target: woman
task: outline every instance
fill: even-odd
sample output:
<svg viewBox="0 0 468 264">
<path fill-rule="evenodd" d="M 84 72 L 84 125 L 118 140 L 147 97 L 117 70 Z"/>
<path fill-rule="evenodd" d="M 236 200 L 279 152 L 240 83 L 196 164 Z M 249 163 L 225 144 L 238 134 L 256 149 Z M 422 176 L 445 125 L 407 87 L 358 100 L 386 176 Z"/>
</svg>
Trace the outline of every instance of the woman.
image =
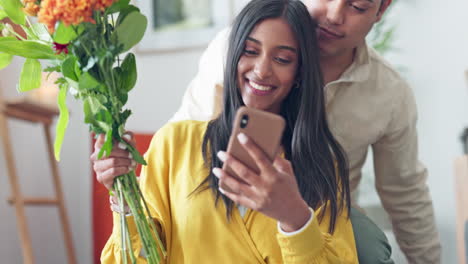
<svg viewBox="0 0 468 264">
<path fill-rule="evenodd" d="M 141 188 L 155 221 L 159 224 L 168 252 L 166 263 L 358 263 L 352 228 L 348 216 L 350 199 L 346 161 L 342 150 L 328 129 L 325 113 L 322 78 L 319 70 L 317 42 L 313 33 L 314 23 L 301 1 L 283 0 L 254 0 L 247 5 L 236 18 L 231 30 L 224 82 L 224 108 L 219 117 L 209 122 L 183 121 L 166 125 L 155 135 L 146 155 L 148 165 L 143 169 L 140 182 Z M 235 112 L 242 105 L 282 115 L 286 121 L 286 128 L 282 141 L 283 153 L 271 163 L 254 143 L 242 133 L 238 135 L 239 140 L 256 161 L 261 173 L 256 174 L 226 152 Z M 96 160 L 94 167 L 100 182 L 110 188 L 115 177 L 127 172 L 133 166 L 127 152 L 115 148 L 110 158 Z M 119 217 L 114 213 L 114 231 L 102 253 L 102 263 L 120 262 L 119 235 Z M 242 178 L 241 182 L 221 169 L 224 161 Z M 141 251 L 141 245 L 134 240 L 135 251 Z M 102 136 L 98 141 L 94 159 L 103 140 Z M 230 188 L 230 193 L 218 187 L 224 184 Z M 130 231 L 137 236 L 130 220 Z"/>
</svg>

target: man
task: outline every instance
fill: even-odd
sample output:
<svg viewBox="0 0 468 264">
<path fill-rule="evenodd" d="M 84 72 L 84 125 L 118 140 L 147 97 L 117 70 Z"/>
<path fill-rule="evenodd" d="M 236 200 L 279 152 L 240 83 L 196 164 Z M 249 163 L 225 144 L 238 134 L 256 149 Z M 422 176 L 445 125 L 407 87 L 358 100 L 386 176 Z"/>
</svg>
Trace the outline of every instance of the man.
<svg viewBox="0 0 468 264">
<path fill-rule="evenodd" d="M 366 46 L 365 38 L 374 24 L 380 20 L 393 0 L 304 0 L 312 17 L 316 19 L 319 25 L 317 32 L 319 40 L 321 66 L 326 86 L 327 113 L 331 130 L 348 155 L 350 170 L 350 182 L 351 190 L 356 190 L 361 178 L 361 171 L 370 145 L 373 149 L 376 184 L 376 188 L 384 207 L 390 216 L 398 243 L 410 263 L 440 263 L 440 245 L 434 217 L 432 202 L 426 182 L 427 170 L 418 160 L 416 125 L 417 116 L 416 107 L 412 92 L 404 80 L 372 49 Z M 228 30 L 223 30 L 212 42 L 201 58 L 198 73 L 186 91 L 182 105 L 172 120 L 192 119 L 199 120 L 207 120 L 216 115 L 219 108 L 223 70 L 223 62 L 227 47 Z M 365 235 L 359 237 L 360 230 L 356 230 L 358 249 L 365 247 Z M 379 263 L 387 263 L 392 260 L 379 259 Z M 367 262 L 359 256 L 361 263 Z"/>
</svg>

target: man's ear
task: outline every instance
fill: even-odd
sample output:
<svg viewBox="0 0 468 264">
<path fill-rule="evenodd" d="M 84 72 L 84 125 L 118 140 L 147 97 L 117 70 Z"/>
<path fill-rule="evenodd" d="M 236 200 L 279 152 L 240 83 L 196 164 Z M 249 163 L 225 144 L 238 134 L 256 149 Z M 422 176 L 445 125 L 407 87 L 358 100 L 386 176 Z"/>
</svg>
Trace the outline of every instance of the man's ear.
<svg viewBox="0 0 468 264">
<path fill-rule="evenodd" d="M 381 0 L 382 2 L 382 3 L 377 14 L 377 17 L 376 22 L 380 22 L 384 14 L 392 2 L 392 0 Z"/>
</svg>

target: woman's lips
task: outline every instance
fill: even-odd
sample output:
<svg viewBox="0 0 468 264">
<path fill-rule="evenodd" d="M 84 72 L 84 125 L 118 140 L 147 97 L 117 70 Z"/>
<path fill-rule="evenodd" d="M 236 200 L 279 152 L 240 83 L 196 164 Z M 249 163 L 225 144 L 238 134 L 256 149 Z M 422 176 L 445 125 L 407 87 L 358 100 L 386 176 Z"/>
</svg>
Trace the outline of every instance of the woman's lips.
<svg viewBox="0 0 468 264">
<path fill-rule="evenodd" d="M 246 83 L 248 87 L 252 92 L 254 94 L 260 96 L 265 96 L 271 94 L 274 89 L 274 87 L 270 85 L 260 84 L 247 79 L 246 81 L 247 81 Z"/>
</svg>

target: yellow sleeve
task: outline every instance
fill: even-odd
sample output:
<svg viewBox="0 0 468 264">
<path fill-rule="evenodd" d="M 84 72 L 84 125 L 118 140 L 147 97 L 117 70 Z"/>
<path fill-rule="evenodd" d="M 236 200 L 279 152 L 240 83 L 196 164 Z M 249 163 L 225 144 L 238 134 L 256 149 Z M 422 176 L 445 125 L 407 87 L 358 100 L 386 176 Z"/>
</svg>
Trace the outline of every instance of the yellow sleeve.
<svg viewBox="0 0 468 264">
<path fill-rule="evenodd" d="M 325 214 L 323 221 L 319 224 L 317 217 L 318 214 L 314 214 L 313 220 L 299 233 L 293 235 L 289 235 L 278 232 L 277 237 L 278 242 L 281 249 L 283 261 L 284 264 L 351 264 L 358 263 L 358 261 L 353 232 L 351 222 L 345 213 L 339 215 L 336 224 L 334 234 L 328 234 L 329 220 L 328 222 L 329 215 Z"/>
<path fill-rule="evenodd" d="M 168 137 L 171 136 L 171 129 L 164 127 L 156 133 L 145 156 L 147 166 L 143 166 L 140 178 L 140 185 L 141 191 L 145 199 L 152 218 L 155 222 L 159 230 L 159 233 L 163 241 L 164 247 L 169 255 L 170 254 L 167 245 L 171 244 L 171 215 L 170 208 L 169 173 L 171 154 L 173 152 L 173 145 Z M 114 212 L 113 217 L 113 231 L 101 254 L 101 263 L 121 263 L 120 228 L 120 215 Z M 135 222 L 132 216 L 127 216 L 127 222 L 133 248 L 132 250 L 137 258 L 137 263 L 146 263 L 146 259 L 142 253 L 142 244 L 139 238 Z M 161 263 L 165 263 L 164 259 Z"/>
</svg>

